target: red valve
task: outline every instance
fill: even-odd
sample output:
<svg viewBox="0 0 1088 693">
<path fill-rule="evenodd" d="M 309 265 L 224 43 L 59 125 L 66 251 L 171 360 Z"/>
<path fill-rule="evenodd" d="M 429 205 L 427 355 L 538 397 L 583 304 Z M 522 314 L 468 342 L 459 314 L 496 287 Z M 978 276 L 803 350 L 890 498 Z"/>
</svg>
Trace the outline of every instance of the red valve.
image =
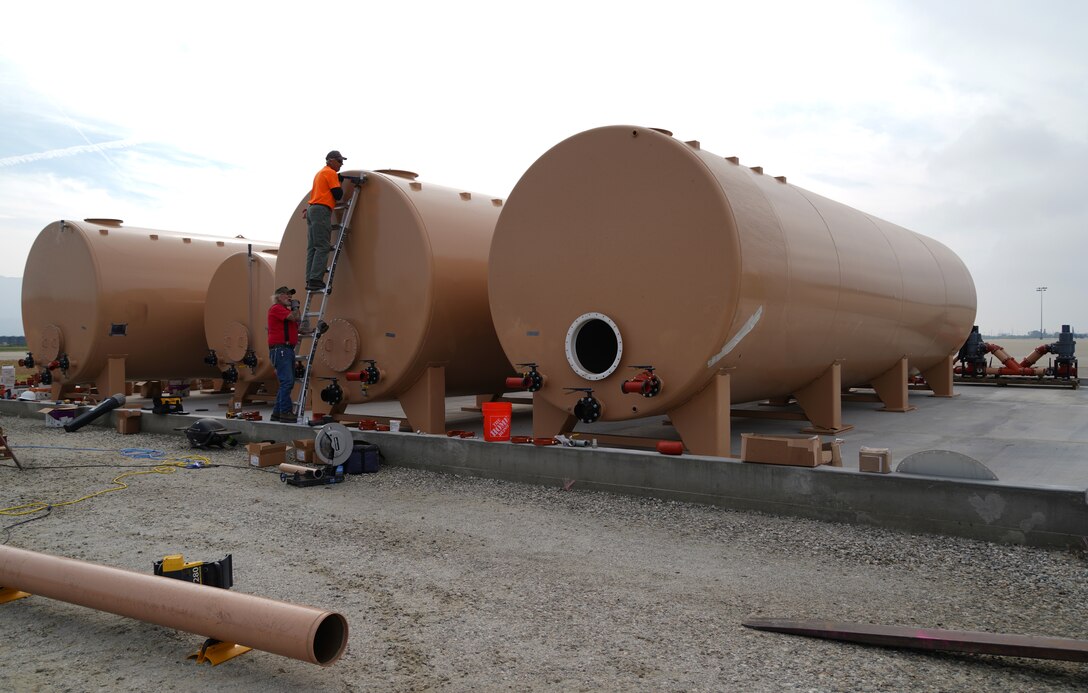
<svg viewBox="0 0 1088 693">
<path fill-rule="evenodd" d="M 660 393 L 662 386 L 662 381 L 654 372 L 652 367 L 645 367 L 645 369 L 632 378 L 623 382 L 621 386 L 622 392 L 626 394 L 637 394 L 648 398 L 653 397 Z"/>
<path fill-rule="evenodd" d="M 520 377 L 507 377 L 505 381 L 505 385 L 507 389 L 514 390 L 526 389 L 530 386 L 531 382 L 530 378 L 527 376 L 522 376 Z"/>
</svg>

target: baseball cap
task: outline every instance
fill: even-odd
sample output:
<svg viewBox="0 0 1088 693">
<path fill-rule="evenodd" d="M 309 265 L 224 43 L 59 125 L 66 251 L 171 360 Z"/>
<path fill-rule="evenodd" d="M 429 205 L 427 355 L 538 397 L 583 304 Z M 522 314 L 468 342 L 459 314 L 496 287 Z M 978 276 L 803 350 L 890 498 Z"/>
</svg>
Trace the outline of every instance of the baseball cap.
<svg viewBox="0 0 1088 693">
<path fill-rule="evenodd" d="M 326 156 L 326 160 L 335 159 L 343 161 L 347 159 L 337 150 L 331 150 Z"/>
<path fill-rule="evenodd" d="M 281 286 L 275 291 L 276 295 L 283 294 L 293 295 L 296 293 L 295 289 L 289 288 L 286 286 Z"/>
</svg>

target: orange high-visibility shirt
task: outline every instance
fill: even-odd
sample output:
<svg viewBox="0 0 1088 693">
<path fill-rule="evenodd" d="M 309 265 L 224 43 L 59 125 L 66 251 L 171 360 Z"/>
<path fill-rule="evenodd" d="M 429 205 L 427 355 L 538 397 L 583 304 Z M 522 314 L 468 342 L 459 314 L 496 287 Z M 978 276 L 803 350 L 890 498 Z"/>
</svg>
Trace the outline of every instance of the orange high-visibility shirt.
<svg viewBox="0 0 1088 693">
<path fill-rule="evenodd" d="M 315 175 L 309 204 L 320 204 L 328 207 L 331 209 L 335 207 L 335 200 L 332 194 L 332 189 L 341 187 L 338 175 L 331 167 L 325 166 Z"/>
</svg>

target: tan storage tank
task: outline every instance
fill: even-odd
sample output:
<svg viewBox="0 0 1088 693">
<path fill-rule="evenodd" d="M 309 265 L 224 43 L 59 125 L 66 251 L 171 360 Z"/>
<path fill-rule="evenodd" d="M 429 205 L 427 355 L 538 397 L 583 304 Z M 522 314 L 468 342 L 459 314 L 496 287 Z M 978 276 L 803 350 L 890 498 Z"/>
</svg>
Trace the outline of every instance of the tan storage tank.
<svg viewBox="0 0 1088 693">
<path fill-rule="evenodd" d="M 680 142 L 662 130 L 614 125 L 577 134 L 550 149 L 522 176 L 503 209 L 492 243 L 489 282 L 492 313 L 501 342 L 511 363 L 536 363 L 545 385 L 534 395 L 534 434 L 552 435 L 573 425 L 576 404 L 587 394 L 565 388 L 591 388 L 598 410 L 581 403 L 577 415 L 584 421 L 595 413 L 606 422 L 668 413 L 690 451 L 706 454 L 729 455 L 729 403 L 794 395 L 816 427 L 828 431 L 842 430 L 838 402 L 842 387 L 872 383 L 890 409 L 906 409 L 907 364 L 924 372 L 940 394 L 951 394 L 951 358 L 972 328 L 976 305 L 975 285 L 962 261 L 943 244 L 792 185 L 784 179 L 701 150 L 697 142 Z"/>
<path fill-rule="evenodd" d="M 216 365 L 226 383 L 233 383 L 235 391 L 232 404 L 247 404 L 263 383 L 267 393 L 274 393 L 277 380 L 268 354 L 267 337 L 267 314 L 276 287 L 275 280 L 276 249 L 261 251 L 248 249 L 232 255 L 223 260 L 211 278 L 204 308 L 204 329 L 209 356 L 214 353 Z"/>
<path fill-rule="evenodd" d="M 27 344 L 37 363 L 46 364 L 67 358 L 67 368 L 53 369 L 55 397 L 71 385 L 95 383 L 101 395 L 124 392 L 125 380 L 180 379 L 212 376 L 214 370 L 202 361 L 206 351 L 203 323 L 204 304 L 211 276 L 224 258 L 247 247 L 247 241 L 124 226 L 119 219 L 89 219 L 81 221 L 61 220 L 44 227 L 31 248 L 24 271 L 22 290 L 22 313 Z M 263 251 L 272 244 L 254 245 Z"/>
<path fill-rule="evenodd" d="M 363 186 L 336 273 L 325 316 L 330 330 L 321 338 L 313 375 L 338 378 L 351 403 L 397 397 L 414 429 L 434 433 L 445 432 L 445 396 L 501 392 L 503 379 L 510 369 L 494 331 L 487 301 L 487 256 L 502 200 L 418 181 L 414 173 L 390 170 L 365 173 L 369 178 Z M 308 205 L 304 197 L 287 226 L 280 246 L 275 281 L 298 289 L 303 294 L 307 228 L 302 214 Z M 358 382 L 345 382 L 344 374 L 364 369 L 370 359 L 380 371 L 381 381 L 367 387 L 366 396 Z M 311 394 L 317 394 L 329 381 L 314 379 Z M 315 395 L 315 410 L 328 409 Z M 341 171 L 346 176 L 359 176 L 359 171 Z M 345 183 L 345 194 L 350 194 L 351 184 Z"/>
</svg>

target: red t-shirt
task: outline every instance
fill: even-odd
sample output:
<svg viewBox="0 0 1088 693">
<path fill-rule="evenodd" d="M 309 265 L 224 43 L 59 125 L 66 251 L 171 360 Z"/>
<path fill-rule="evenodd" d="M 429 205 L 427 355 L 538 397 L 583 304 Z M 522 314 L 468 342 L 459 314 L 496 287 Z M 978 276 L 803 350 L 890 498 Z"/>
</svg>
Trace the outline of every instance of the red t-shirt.
<svg viewBox="0 0 1088 693">
<path fill-rule="evenodd" d="M 268 314 L 268 342 L 270 347 L 279 345 L 296 346 L 298 335 L 298 326 L 297 322 L 285 319 L 292 313 L 288 308 L 276 302 L 270 308 Z"/>
</svg>

